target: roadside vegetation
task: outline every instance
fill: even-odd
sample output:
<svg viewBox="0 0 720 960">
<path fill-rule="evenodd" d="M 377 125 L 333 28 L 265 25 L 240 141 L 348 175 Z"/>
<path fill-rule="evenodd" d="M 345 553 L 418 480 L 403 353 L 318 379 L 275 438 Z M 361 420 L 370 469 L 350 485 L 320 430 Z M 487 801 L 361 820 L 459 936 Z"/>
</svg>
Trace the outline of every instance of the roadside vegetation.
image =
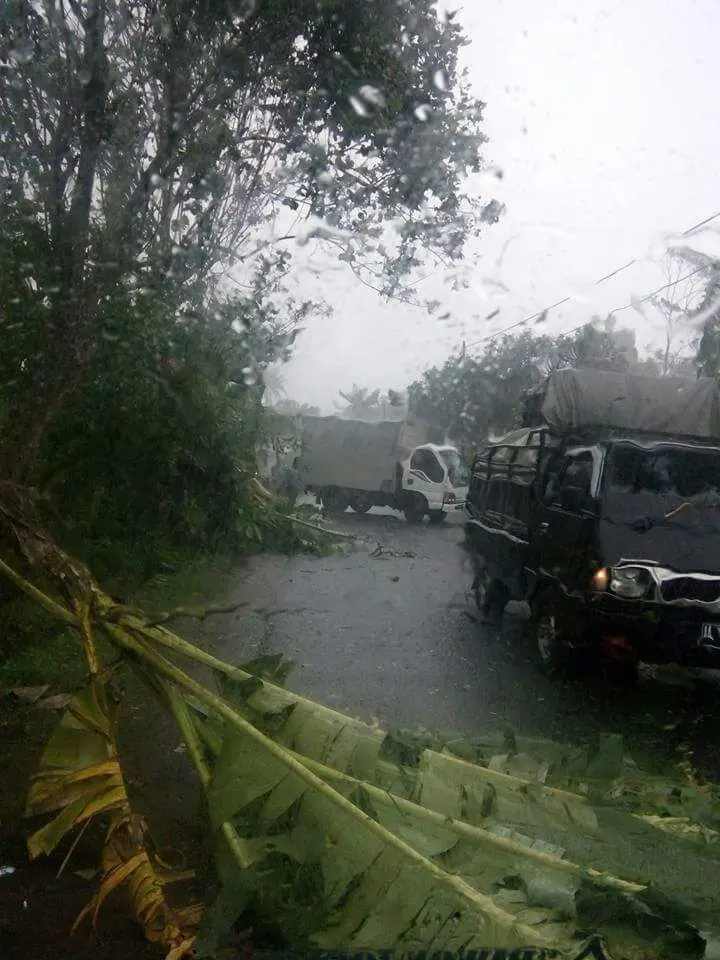
<svg viewBox="0 0 720 960">
<path fill-rule="evenodd" d="M 398 295 L 424 255 L 456 261 L 487 219 L 488 203 L 464 194 L 465 176 L 481 168 L 483 105 L 471 97 L 456 60 L 464 35 L 453 17 L 439 18 L 432 3 L 386 0 L 370 5 L 267 0 L 257 3 L 120 3 L 108 0 L 19 2 L 5 4 L 0 19 L 0 327 L 0 562 L 0 728 L 14 737 L 7 784 L 21 770 L 44 722 L 17 729 L 18 703 L 45 702 L 49 718 L 78 690 L 88 690 L 105 734 L 102 763 L 118 763 L 107 697 L 108 672 L 118 657 L 134 659 L 98 623 L 98 597 L 127 610 L 141 602 L 154 612 L 213 595 L 220 570 L 254 552 L 327 550 L 327 533 L 302 523 L 257 481 L 257 453 L 274 427 L 263 406 L 266 370 L 288 358 L 303 323 L 324 304 L 292 294 L 293 241 L 330 244 L 351 271 L 380 279 L 385 295 Z M 157 938 L 179 956 L 184 944 L 162 926 Z M 127 807 L 95 805 L 93 814 L 127 815 Z M 56 801 L 45 794 L 38 809 L 49 810 Z M 122 779 L 120 766 L 97 774 Z M 14 812 L 14 794 L 1 806 Z"/>
<path fill-rule="evenodd" d="M 256 453 L 274 427 L 263 406 L 265 371 L 288 358 L 303 323 L 323 303 L 299 299 L 290 292 L 293 240 L 304 231 L 307 241 L 333 244 L 351 269 L 380 271 L 389 292 L 401 288 L 425 246 L 453 260 L 462 256 L 463 239 L 479 232 L 484 204 L 463 194 L 463 177 L 480 166 L 482 104 L 471 99 L 456 65 L 462 33 L 455 21 L 438 19 L 431 4 L 381 3 L 365 10 L 314 2 L 124 4 L 90 0 L 77 4 L 6 4 L 0 23 L 0 137 L 4 146 L 0 168 L 0 321 L 4 341 L 0 366 L 0 477 L 33 490 L 42 521 L 53 536 L 122 599 L 153 578 L 177 575 L 201 557 L 239 557 L 260 550 L 314 550 L 318 539 L 257 493 Z M 37 618 L 16 598 L 0 612 L 2 658 L 26 648 Z M 386 225 L 400 217 L 405 225 L 399 233 Z M 23 652 L 24 673 L 36 655 Z"/>
</svg>

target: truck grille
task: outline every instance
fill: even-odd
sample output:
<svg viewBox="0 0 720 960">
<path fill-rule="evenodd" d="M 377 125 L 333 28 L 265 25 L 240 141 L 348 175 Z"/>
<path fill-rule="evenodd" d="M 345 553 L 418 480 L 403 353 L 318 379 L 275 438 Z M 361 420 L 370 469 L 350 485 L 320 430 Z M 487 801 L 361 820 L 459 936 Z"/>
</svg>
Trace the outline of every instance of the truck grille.
<svg viewBox="0 0 720 960">
<path fill-rule="evenodd" d="M 662 583 L 660 588 L 662 599 L 667 602 L 678 600 L 686 600 L 710 603 L 720 600 L 720 579 L 701 580 L 690 577 L 676 577 Z"/>
</svg>

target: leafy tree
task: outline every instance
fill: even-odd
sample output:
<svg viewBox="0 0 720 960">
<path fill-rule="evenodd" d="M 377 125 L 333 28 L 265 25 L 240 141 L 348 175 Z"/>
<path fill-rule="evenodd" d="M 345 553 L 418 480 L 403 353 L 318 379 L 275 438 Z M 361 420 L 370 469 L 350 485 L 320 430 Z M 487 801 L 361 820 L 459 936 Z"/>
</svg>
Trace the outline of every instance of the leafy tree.
<svg viewBox="0 0 720 960">
<path fill-rule="evenodd" d="M 570 334 L 562 335 L 556 339 L 554 349 L 555 355 L 549 367 L 571 366 L 584 367 L 613 371 L 625 371 L 638 361 L 638 354 L 635 345 L 635 337 L 632 330 L 618 330 L 615 325 L 614 318 L 607 318 L 601 328 L 591 322 Z"/>
<path fill-rule="evenodd" d="M 320 409 L 316 406 L 309 404 L 298 402 L 288 398 L 284 398 L 272 405 L 272 412 L 288 417 L 320 416 Z"/>
<path fill-rule="evenodd" d="M 649 302 L 662 319 L 664 326 L 664 346 L 653 354 L 653 358 L 661 376 L 687 371 L 683 350 L 698 339 L 692 332 L 687 336 L 690 319 L 702 295 L 704 281 L 701 273 L 691 271 L 688 275 L 688 258 L 680 251 L 671 250 L 666 256 L 663 265 L 665 280 L 664 289 L 658 294 L 650 298 Z M 678 345 L 677 340 L 685 332 L 685 339 Z"/>
<path fill-rule="evenodd" d="M 380 389 L 371 390 L 354 385 L 349 391 L 339 391 L 340 397 L 345 401 L 344 405 L 336 404 L 341 416 L 351 419 L 378 420 L 388 419 L 400 420 L 407 414 L 407 398 L 402 392 L 391 389 L 385 394 L 381 393 Z"/>
<path fill-rule="evenodd" d="M 695 322 L 700 317 L 702 325 L 702 330 L 695 359 L 698 375 L 716 378 L 720 378 L 720 262 L 716 262 L 710 265 L 704 291 L 694 314 Z"/>
<path fill-rule="evenodd" d="M 2 320 L 15 339 L 4 365 L 3 397 L 14 406 L 13 420 L 4 420 L 3 473 L 21 481 L 31 476 L 46 432 L 69 397 L 87 383 L 95 357 L 122 307 L 152 322 L 142 300 L 147 290 L 162 300 L 169 315 L 205 303 L 221 272 L 240 259 L 246 262 L 270 242 L 265 227 L 285 208 L 325 220 L 321 233 L 336 245 L 351 230 L 346 253 L 356 263 L 359 240 L 375 243 L 373 256 L 396 282 L 419 262 L 423 244 L 452 259 L 461 256 L 464 239 L 479 228 L 482 210 L 462 193 L 463 176 L 479 168 L 481 104 L 471 98 L 456 65 L 463 34 L 452 16 L 441 20 L 429 0 L 385 0 L 363 5 L 335 0 L 197 2 L 121 3 L 117 0 L 50 0 L 42 5 L 10 0 L 0 19 L 0 54 L 12 67 L 0 72 L 1 230 L 8 297 Z M 396 245 L 386 248 L 379 242 L 389 219 L 402 221 Z"/>
<path fill-rule="evenodd" d="M 151 574 L 155 560 L 172 559 L 182 550 L 207 550 L 239 546 L 247 537 L 246 506 L 254 467 L 255 441 L 262 431 L 262 370 L 266 364 L 288 354 L 284 316 L 263 303 L 243 299 L 216 301 L 200 322 L 176 323 L 170 331 L 161 304 L 147 304 L 155 309 L 154 338 L 146 337 L 148 316 L 134 328 L 128 321 L 134 314 L 120 311 L 116 336 L 106 339 L 94 354 L 86 385 L 71 395 L 47 430 L 35 473 L 39 485 L 51 500 L 55 530 L 101 573 L 111 572 L 121 544 L 126 568 L 134 565 L 139 574 Z"/>
<path fill-rule="evenodd" d="M 441 427 L 463 448 L 470 448 L 480 438 L 495 430 L 508 430 L 519 423 L 520 399 L 524 391 L 538 383 L 553 369 L 565 366 L 592 366 L 600 369 L 625 370 L 633 360 L 633 355 L 628 353 L 627 344 L 619 343 L 617 332 L 611 329 L 598 330 L 591 323 L 574 333 L 554 338 L 525 332 L 491 341 L 481 355 L 475 358 L 459 354 L 450 358 L 442 365 L 429 370 L 408 388 L 410 409 L 415 414 Z"/>
<path fill-rule="evenodd" d="M 144 571 L 159 552 L 257 540 L 261 523 L 249 506 L 255 450 L 264 438 L 262 395 L 268 369 L 287 358 L 301 325 L 316 305 L 291 300 L 285 280 L 293 264 L 288 239 L 317 240 L 337 247 L 353 269 L 379 271 L 390 294 L 427 251 L 454 259 L 488 214 L 463 194 L 463 176 L 479 168 L 481 104 L 471 98 L 456 63 L 463 36 L 453 17 L 442 19 L 428 0 L 380 0 L 366 5 L 336 0 L 162 1 L 151 4 L 113 0 L 9 0 L 0 16 L 0 175 L 0 322 L 4 341 L 0 362 L 0 476 L 44 489 L 56 526 L 77 553 L 111 565 L 117 542 L 138 544 Z M 242 294 L 228 287 L 227 273 L 242 270 Z"/>
<path fill-rule="evenodd" d="M 380 389 L 371 390 L 353 383 L 352 388 L 346 391 L 339 391 L 339 395 L 345 404 L 335 404 L 343 417 L 351 419 L 356 418 L 360 419 L 364 418 L 379 419 L 381 414 L 380 399 Z"/>
</svg>

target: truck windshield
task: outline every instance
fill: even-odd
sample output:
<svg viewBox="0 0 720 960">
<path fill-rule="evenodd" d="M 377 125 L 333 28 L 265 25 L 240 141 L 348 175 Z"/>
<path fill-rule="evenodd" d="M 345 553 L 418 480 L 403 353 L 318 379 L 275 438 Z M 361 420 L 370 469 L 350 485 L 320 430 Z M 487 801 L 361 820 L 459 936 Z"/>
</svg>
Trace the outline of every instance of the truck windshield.
<svg viewBox="0 0 720 960">
<path fill-rule="evenodd" d="M 708 505 L 720 505 L 720 449 L 694 449 L 665 446 L 648 450 L 629 445 L 617 445 L 612 452 L 606 484 L 606 492 L 608 496 L 627 495 L 642 495 L 646 498 L 654 496 L 664 501 L 670 500 L 702 502 Z"/>
<path fill-rule="evenodd" d="M 440 456 L 448 471 L 449 479 L 453 486 L 467 486 L 469 483 L 469 472 L 464 462 L 457 451 L 451 448 L 446 448 L 439 451 Z"/>
</svg>

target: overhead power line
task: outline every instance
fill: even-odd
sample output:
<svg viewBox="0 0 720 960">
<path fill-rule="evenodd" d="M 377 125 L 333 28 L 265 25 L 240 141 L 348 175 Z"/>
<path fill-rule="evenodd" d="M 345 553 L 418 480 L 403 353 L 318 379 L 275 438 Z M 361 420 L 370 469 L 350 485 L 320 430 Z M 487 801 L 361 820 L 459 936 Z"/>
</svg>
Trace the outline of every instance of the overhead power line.
<svg viewBox="0 0 720 960">
<path fill-rule="evenodd" d="M 641 298 L 634 299 L 629 303 L 623 306 L 615 308 L 608 313 L 613 314 L 629 309 L 634 308 L 651 299 L 659 293 L 666 289 L 684 281 L 708 268 L 703 266 L 696 269 L 684 276 L 676 279 L 654 290 L 650 293 Z M 588 321 L 585 321 L 564 332 L 559 336 L 567 336 L 580 330 L 588 325 Z"/>
<path fill-rule="evenodd" d="M 512 330 L 529 323 L 542 317 L 550 311 L 572 300 L 572 296 L 567 296 L 514 323 L 495 333 L 490 334 L 467 345 L 468 349 L 504 336 Z M 702 267 L 693 271 L 684 277 L 666 284 L 643 297 L 624 306 L 613 309 L 608 313 L 613 314 L 630 308 L 647 301 L 663 290 L 700 272 L 706 268 Z M 600 277 L 593 285 L 598 286 L 639 262 L 636 258 Z M 679 235 L 683 237 L 688 236 L 700 228 L 720 217 L 720 210 L 693 225 Z M 587 321 L 565 332 L 572 333 L 587 325 Z"/>
<path fill-rule="evenodd" d="M 702 266 L 681 277 L 667 283 L 641 298 L 636 299 L 623 306 L 615 308 L 609 312 L 613 314 L 628 309 L 633 308 L 651 299 L 660 292 L 686 280 L 706 270 L 707 266 Z"/>
</svg>

